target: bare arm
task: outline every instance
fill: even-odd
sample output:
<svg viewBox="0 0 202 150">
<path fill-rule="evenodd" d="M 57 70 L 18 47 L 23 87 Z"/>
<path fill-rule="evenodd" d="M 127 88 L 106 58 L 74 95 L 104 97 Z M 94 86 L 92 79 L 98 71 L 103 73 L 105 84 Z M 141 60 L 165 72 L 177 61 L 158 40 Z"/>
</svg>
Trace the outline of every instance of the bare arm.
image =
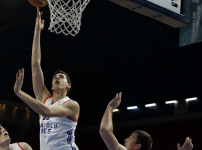
<svg viewBox="0 0 202 150">
<path fill-rule="evenodd" d="M 17 143 L 25 150 L 32 150 L 32 149 L 28 144 L 24 142 L 19 142 L 21 143 Z"/>
<path fill-rule="evenodd" d="M 100 134 L 102 138 L 109 150 L 126 150 L 126 148 L 120 144 L 119 143 L 115 136 L 114 137 L 113 130 L 113 124 L 112 120 L 113 110 L 117 108 L 120 104 L 121 100 L 121 94 L 123 93 L 118 93 L 120 94 L 117 94 L 115 98 L 109 103 L 102 119 L 100 127 Z"/>
<path fill-rule="evenodd" d="M 71 116 L 77 114 L 78 114 L 79 110 L 79 106 L 77 102 L 73 101 L 70 101 L 61 106 L 56 106 L 48 107 L 41 102 L 35 99 L 21 90 L 22 84 L 23 84 L 24 74 L 24 69 L 18 71 L 20 72 L 16 74 L 16 80 L 15 84 L 14 89 L 15 94 L 21 99 L 28 105 L 36 112 L 44 117 L 60 117 Z"/>
<path fill-rule="evenodd" d="M 41 20 L 42 11 L 41 13 L 39 10 L 39 8 L 37 8 L 37 15 L 35 29 L 33 41 L 32 52 L 32 59 L 31 63 L 32 69 L 32 77 L 33 87 L 36 98 L 42 102 L 49 96 L 51 95 L 47 89 L 46 88 L 44 84 L 44 80 L 43 73 L 41 67 L 41 53 L 40 40 L 41 30 L 43 29 L 44 25 L 44 20 Z"/>
</svg>

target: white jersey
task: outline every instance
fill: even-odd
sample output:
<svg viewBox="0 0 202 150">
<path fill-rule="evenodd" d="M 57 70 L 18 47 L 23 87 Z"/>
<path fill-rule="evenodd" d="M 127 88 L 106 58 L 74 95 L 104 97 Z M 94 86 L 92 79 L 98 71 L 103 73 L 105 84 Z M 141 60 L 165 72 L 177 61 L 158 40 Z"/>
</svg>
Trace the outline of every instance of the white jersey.
<svg viewBox="0 0 202 150">
<path fill-rule="evenodd" d="M 42 116 L 40 118 L 40 150 L 78 150 L 78 148 L 76 144 L 75 143 L 75 137 L 74 133 L 76 128 L 77 122 L 77 120 L 74 120 L 68 117 L 54 117 L 46 118 Z M 58 106 L 62 105 L 66 102 L 71 101 L 68 96 L 60 100 L 53 104 L 52 103 L 52 97 L 48 97 L 44 102 L 45 105 L 49 107 L 52 106 Z"/>
<path fill-rule="evenodd" d="M 12 144 L 9 145 L 12 147 L 12 150 L 24 150 L 20 145 L 19 143 L 14 143 Z"/>
</svg>

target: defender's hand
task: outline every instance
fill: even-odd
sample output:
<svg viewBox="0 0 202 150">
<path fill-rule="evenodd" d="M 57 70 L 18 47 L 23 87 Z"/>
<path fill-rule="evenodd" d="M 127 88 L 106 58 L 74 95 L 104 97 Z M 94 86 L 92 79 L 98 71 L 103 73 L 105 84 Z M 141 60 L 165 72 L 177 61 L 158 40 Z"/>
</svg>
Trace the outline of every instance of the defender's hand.
<svg viewBox="0 0 202 150">
<path fill-rule="evenodd" d="M 179 142 L 177 145 L 178 150 L 192 150 L 193 148 L 193 146 L 191 138 L 187 137 L 185 140 L 185 142 L 181 148 Z"/>
<path fill-rule="evenodd" d="M 35 31 L 39 31 L 43 30 L 44 26 L 44 22 L 46 21 L 42 20 L 41 21 L 42 11 L 41 13 L 38 7 L 37 8 L 37 16 L 36 20 Z"/>
<path fill-rule="evenodd" d="M 120 105 L 121 101 L 121 98 L 122 92 L 118 93 L 117 93 L 114 99 L 112 99 L 108 105 L 108 107 L 113 108 L 111 109 L 115 109 Z"/>
<path fill-rule="evenodd" d="M 16 73 L 16 81 L 14 87 L 14 91 L 16 95 L 20 93 L 21 92 L 21 88 L 23 83 L 24 77 L 24 69 L 22 68 L 23 69 L 19 69 L 18 73 Z"/>
</svg>

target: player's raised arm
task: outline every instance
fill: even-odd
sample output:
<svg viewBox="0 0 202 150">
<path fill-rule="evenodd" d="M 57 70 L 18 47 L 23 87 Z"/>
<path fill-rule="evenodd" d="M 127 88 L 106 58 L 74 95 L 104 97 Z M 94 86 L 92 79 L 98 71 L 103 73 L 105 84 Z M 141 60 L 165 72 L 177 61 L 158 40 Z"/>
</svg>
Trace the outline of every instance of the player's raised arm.
<svg viewBox="0 0 202 150">
<path fill-rule="evenodd" d="M 39 11 L 39 8 L 37 8 L 37 15 L 35 29 L 33 41 L 32 52 L 32 58 L 31 62 L 32 70 L 32 77 L 33 87 L 36 98 L 42 102 L 49 96 L 51 95 L 47 89 L 46 88 L 44 84 L 44 80 L 43 73 L 41 67 L 41 52 L 40 39 L 41 31 L 44 27 L 44 20 L 41 20 L 42 12 Z"/>
<path fill-rule="evenodd" d="M 28 105 L 36 112 L 44 117 L 58 117 L 71 116 L 75 121 L 78 117 L 79 116 L 74 114 L 77 114 L 79 111 L 79 106 L 77 102 L 73 101 L 69 101 L 64 103 L 63 105 L 59 106 L 55 106 L 47 107 L 46 105 L 39 101 L 35 99 L 26 93 L 21 90 L 24 79 L 24 68 L 20 69 L 16 75 L 16 81 L 14 87 L 14 91 L 17 96 L 21 99 Z"/>
<path fill-rule="evenodd" d="M 111 101 L 108 105 L 101 122 L 100 129 L 100 134 L 102 138 L 109 150 L 126 150 L 126 148 L 124 146 L 120 145 L 118 141 L 114 135 L 113 132 L 113 124 L 112 120 L 113 110 L 117 108 L 120 104 L 121 100 L 121 97 L 122 93 L 118 93 L 120 94 L 117 94 L 115 98 L 112 100 Z"/>
</svg>

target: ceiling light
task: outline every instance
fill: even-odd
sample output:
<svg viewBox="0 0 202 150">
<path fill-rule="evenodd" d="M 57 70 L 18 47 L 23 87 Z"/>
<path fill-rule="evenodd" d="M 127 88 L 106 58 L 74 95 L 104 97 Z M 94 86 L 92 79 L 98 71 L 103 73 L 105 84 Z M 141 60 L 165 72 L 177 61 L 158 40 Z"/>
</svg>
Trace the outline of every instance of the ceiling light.
<svg viewBox="0 0 202 150">
<path fill-rule="evenodd" d="M 151 107 L 156 106 L 156 103 L 152 103 L 150 104 L 146 104 L 145 107 Z"/>
<path fill-rule="evenodd" d="M 113 112 L 115 112 L 119 111 L 119 109 L 114 109 Z"/>
<path fill-rule="evenodd" d="M 197 97 L 191 97 L 193 98 L 189 98 L 185 99 L 187 102 L 190 101 L 197 100 Z"/>
<path fill-rule="evenodd" d="M 173 100 L 169 101 L 166 101 L 165 104 L 172 104 L 177 103 L 177 100 Z"/>
<path fill-rule="evenodd" d="M 129 106 L 131 107 L 127 107 L 127 110 L 135 109 L 139 108 L 136 106 Z"/>
</svg>

